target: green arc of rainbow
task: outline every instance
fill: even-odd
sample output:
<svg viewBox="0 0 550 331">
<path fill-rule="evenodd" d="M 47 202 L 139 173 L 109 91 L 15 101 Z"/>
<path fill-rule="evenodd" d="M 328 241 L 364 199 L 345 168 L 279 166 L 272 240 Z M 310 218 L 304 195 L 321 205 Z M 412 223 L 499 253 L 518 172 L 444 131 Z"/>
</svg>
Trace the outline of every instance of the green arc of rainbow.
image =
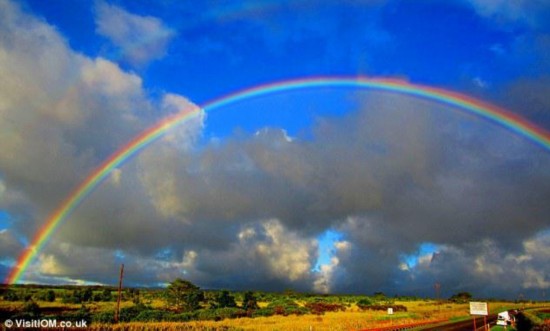
<svg viewBox="0 0 550 331">
<path fill-rule="evenodd" d="M 54 211 L 35 234 L 31 242 L 21 254 L 5 279 L 5 283 L 12 284 L 19 282 L 27 269 L 59 226 L 92 191 L 115 169 L 176 126 L 198 115 L 203 111 L 208 112 L 227 105 L 255 97 L 277 93 L 321 87 L 368 89 L 385 91 L 427 99 L 451 106 L 462 111 L 476 115 L 480 118 L 494 123 L 520 135 L 537 144 L 547 151 L 550 151 L 550 133 L 518 115 L 499 107 L 459 93 L 438 88 L 408 83 L 404 81 L 387 79 L 374 79 L 362 77 L 314 77 L 305 79 L 287 80 L 258 86 L 246 89 L 218 98 L 206 103 L 200 108 L 186 109 L 174 115 L 168 117 L 134 137 L 131 141 L 114 153 L 88 175 Z"/>
</svg>

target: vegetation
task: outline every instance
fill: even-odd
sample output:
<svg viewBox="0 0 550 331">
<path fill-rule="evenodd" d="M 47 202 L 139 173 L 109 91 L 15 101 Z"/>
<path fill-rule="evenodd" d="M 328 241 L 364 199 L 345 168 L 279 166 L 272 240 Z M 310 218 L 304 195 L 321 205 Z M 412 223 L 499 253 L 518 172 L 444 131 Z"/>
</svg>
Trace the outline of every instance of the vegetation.
<svg viewBox="0 0 550 331">
<path fill-rule="evenodd" d="M 164 289 L 125 289 L 123 293 L 118 325 L 114 323 L 116 304 L 116 289 L 111 287 L 93 286 L 49 286 L 21 285 L 0 288 L 0 315 L 4 318 L 51 318 L 74 321 L 87 320 L 94 330 L 110 329 L 131 330 L 156 329 L 165 330 L 179 329 L 192 330 L 252 330 L 293 329 L 343 330 L 380 327 L 389 325 L 464 319 L 469 317 L 468 303 L 461 303 L 465 296 L 459 293 L 450 300 L 438 301 L 414 297 L 388 297 L 381 293 L 370 295 L 326 295 L 288 291 L 281 293 L 271 293 L 255 291 L 235 292 L 224 290 L 215 291 L 203 290 L 189 281 L 177 279 Z M 512 302 L 490 304 L 494 309 L 520 307 Z M 539 319 L 547 318 L 544 312 L 537 312 Z M 394 314 L 389 317 L 386 308 L 393 308 Z M 521 306 L 530 306 L 522 302 Z"/>
<path fill-rule="evenodd" d="M 200 308 L 200 304 L 204 299 L 204 295 L 202 291 L 200 291 L 199 287 L 186 280 L 180 279 L 178 278 L 169 285 L 166 290 L 166 297 L 168 304 L 172 306 L 175 310 L 180 311 L 192 311 Z"/>
<path fill-rule="evenodd" d="M 465 303 L 471 301 L 472 297 L 472 296 L 470 293 L 466 292 L 461 292 L 451 296 L 450 301 L 458 303 Z"/>
</svg>

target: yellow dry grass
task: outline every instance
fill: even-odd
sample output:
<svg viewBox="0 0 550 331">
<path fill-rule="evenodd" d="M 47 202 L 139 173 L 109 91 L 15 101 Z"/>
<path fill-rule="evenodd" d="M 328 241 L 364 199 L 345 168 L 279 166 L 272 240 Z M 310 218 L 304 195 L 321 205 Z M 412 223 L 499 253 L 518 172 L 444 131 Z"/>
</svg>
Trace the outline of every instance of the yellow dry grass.
<svg viewBox="0 0 550 331">
<path fill-rule="evenodd" d="M 117 325 L 109 326 L 111 330 L 135 331 L 140 330 L 256 330 L 260 331 L 289 330 L 329 330 L 333 331 L 346 330 L 356 330 L 400 324 L 446 320 L 468 316 L 468 304 L 448 304 L 438 305 L 432 301 L 422 302 L 396 302 L 407 306 L 409 312 L 400 312 L 389 317 L 386 312 L 376 311 L 362 311 L 355 307 L 350 308 L 344 312 L 330 312 L 320 316 L 315 315 L 289 316 L 277 316 L 250 318 L 229 319 L 221 321 L 196 321 L 181 323 L 125 323 Z M 91 325 L 96 330 L 105 330 L 108 325 Z"/>
<path fill-rule="evenodd" d="M 329 330 L 333 331 L 344 330 L 358 330 L 393 325 L 456 319 L 469 318 L 469 304 L 440 303 L 433 301 L 415 301 L 413 302 L 395 302 L 407 307 L 408 312 L 398 312 L 390 317 L 384 311 L 361 311 L 355 305 L 343 312 L 330 312 L 323 315 L 282 316 L 230 319 L 218 321 L 166 322 L 158 322 L 144 323 L 136 322 L 113 325 L 107 324 L 90 324 L 90 330 L 117 330 L 122 331 L 157 330 L 255 330 L 263 331 L 284 330 Z M 489 303 L 490 312 L 495 312 L 515 308 L 529 308 L 531 304 L 512 304 L 508 302 Z M 93 312 L 115 309 L 116 302 L 108 303 L 96 303 L 87 305 Z M 68 306 L 77 308 L 81 305 L 69 305 L 58 302 L 49 303 L 40 302 L 41 307 L 51 307 Z M 12 307 L 21 303 L 13 303 L 0 301 L 0 307 Z M 123 302 L 121 307 L 132 306 L 132 302 Z M 160 305 L 160 301 L 153 304 Z"/>
</svg>

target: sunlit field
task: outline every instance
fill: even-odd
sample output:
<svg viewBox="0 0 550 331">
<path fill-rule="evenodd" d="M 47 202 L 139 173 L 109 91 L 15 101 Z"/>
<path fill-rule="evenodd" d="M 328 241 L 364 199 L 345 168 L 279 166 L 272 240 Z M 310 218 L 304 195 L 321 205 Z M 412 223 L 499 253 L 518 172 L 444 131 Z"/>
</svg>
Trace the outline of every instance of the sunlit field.
<svg viewBox="0 0 550 331">
<path fill-rule="evenodd" d="M 82 318 L 88 321 L 88 328 L 92 330 L 358 330 L 399 325 L 442 323 L 469 319 L 469 303 L 417 298 L 402 300 L 380 296 L 321 296 L 298 294 L 255 293 L 258 296 L 268 300 L 258 301 L 254 312 L 268 311 L 274 302 L 289 300 L 295 303 L 292 313 L 287 310 L 275 311 L 272 316 L 250 316 L 250 310 L 241 316 L 229 318 L 221 318 L 213 313 L 220 311 L 216 306 L 221 291 L 208 291 L 199 310 L 194 311 L 193 320 L 187 322 L 163 320 L 168 315 L 151 315 L 147 321 L 136 321 L 139 311 L 175 312 L 164 296 L 165 291 L 135 291 L 133 296 L 126 291 L 120 304 L 121 318 L 124 322 L 114 323 L 114 321 L 104 322 L 106 316 L 112 316 L 116 308 L 115 291 L 97 290 L 89 292 L 98 300 L 100 295 L 112 294 L 110 301 L 90 301 L 70 304 L 71 294 L 85 292 L 76 289 L 68 290 L 55 290 L 56 297 L 52 302 L 39 299 L 46 289 L 19 290 L 20 301 L 0 300 L 0 309 L 3 317 L 20 316 L 21 312 L 29 313 L 29 301 L 37 305 L 40 318 L 62 320 L 66 319 L 75 320 Z M 520 302 L 490 301 L 489 306 L 490 314 L 512 309 L 528 309 L 534 307 L 541 307 L 542 303 L 532 302 Z M 361 300 L 369 300 L 372 304 L 371 308 L 382 304 L 400 309 L 390 316 L 386 310 L 373 310 L 360 306 Z M 311 302 L 322 302 L 340 307 L 339 311 L 314 312 Z M 243 301 L 236 300 L 236 307 L 243 307 Z M 242 294 L 234 293 L 235 298 L 242 299 Z M 174 315 L 180 319 L 188 315 Z M 539 313 L 544 319 L 545 313 Z"/>
<path fill-rule="evenodd" d="M 356 308 L 351 308 L 343 312 L 329 312 L 319 316 L 314 315 L 288 316 L 278 316 L 251 318 L 228 319 L 221 321 L 196 321 L 184 323 L 122 323 L 118 325 L 92 325 L 94 330 L 100 330 L 107 327 L 117 330 L 169 330 L 179 328 L 183 330 L 355 330 L 406 324 L 450 321 L 470 318 L 468 304 L 445 303 L 440 305 L 433 301 L 420 301 L 418 302 L 396 302 L 404 305 L 408 308 L 408 312 L 395 314 L 390 317 L 386 312 L 380 312 L 362 311 Z M 536 304 L 516 304 L 508 302 L 495 302 L 490 304 L 497 311 L 514 308 L 537 306 Z"/>
</svg>

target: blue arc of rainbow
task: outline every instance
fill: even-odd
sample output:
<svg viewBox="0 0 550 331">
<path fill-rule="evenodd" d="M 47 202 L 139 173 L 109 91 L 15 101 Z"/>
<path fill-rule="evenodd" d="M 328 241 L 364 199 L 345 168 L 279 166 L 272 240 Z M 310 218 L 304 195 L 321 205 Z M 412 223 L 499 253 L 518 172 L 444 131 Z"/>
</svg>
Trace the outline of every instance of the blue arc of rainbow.
<svg viewBox="0 0 550 331">
<path fill-rule="evenodd" d="M 535 125 L 524 118 L 507 110 L 471 97 L 455 92 L 443 89 L 408 83 L 404 81 L 387 79 L 373 79 L 361 77 L 314 77 L 312 78 L 282 81 L 242 90 L 213 100 L 204 104 L 202 110 L 207 112 L 244 100 L 270 94 L 321 87 L 340 87 L 386 91 L 435 101 L 474 115 L 503 127 L 537 144 L 547 151 L 550 151 L 550 133 L 544 129 Z M 176 126 L 200 114 L 201 108 L 197 107 L 190 110 L 186 109 L 172 116 L 166 118 L 138 135 L 128 143 L 113 154 L 87 176 L 55 210 L 36 233 L 30 243 L 19 257 L 4 282 L 10 285 L 19 282 L 29 266 L 43 248 L 58 227 L 75 209 L 111 172 Z"/>
</svg>

